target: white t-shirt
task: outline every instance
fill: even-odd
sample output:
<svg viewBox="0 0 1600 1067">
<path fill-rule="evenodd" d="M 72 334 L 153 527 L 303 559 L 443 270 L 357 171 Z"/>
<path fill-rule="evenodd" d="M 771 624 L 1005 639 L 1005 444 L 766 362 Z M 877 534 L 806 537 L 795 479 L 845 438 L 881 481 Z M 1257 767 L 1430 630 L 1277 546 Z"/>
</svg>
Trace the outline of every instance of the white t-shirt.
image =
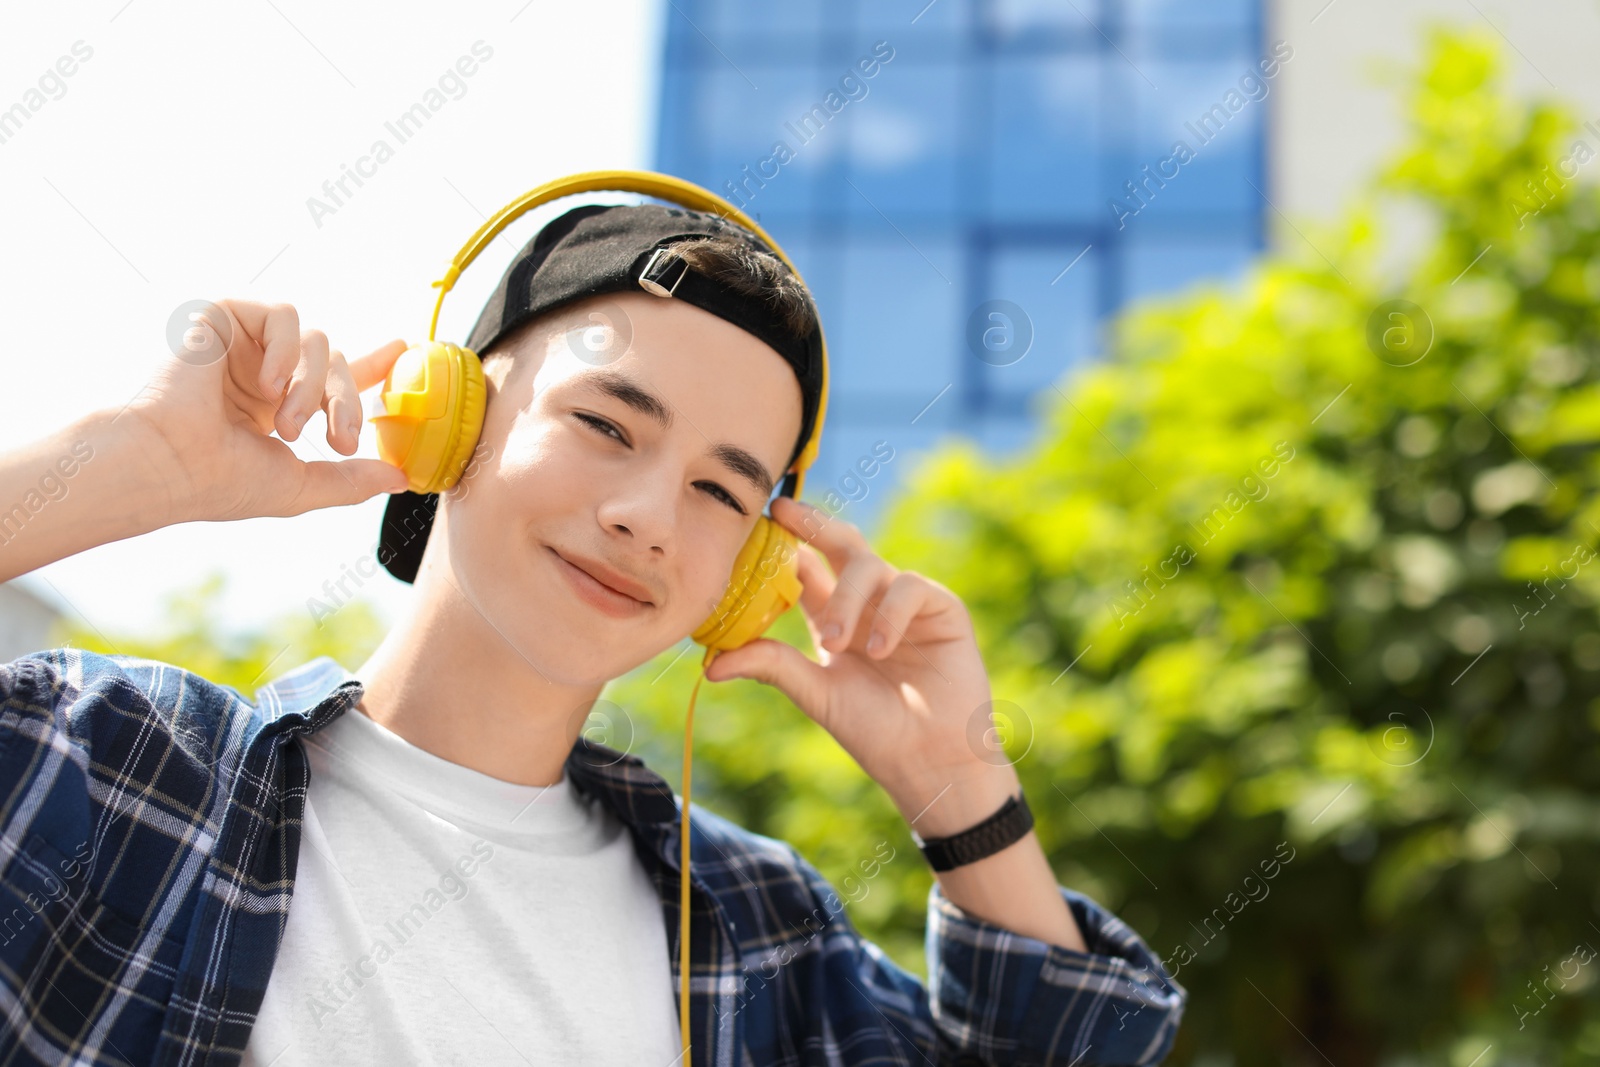
<svg viewBox="0 0 1600 1067">
<path fill-rule="evenodd" d="M 566 774 L 552 787 L 507 783 L 434 756 L 352 709 L 304 741 L 312 775 L 286 933 L 243 1059 L 244 1067 L 442 1063 L 672 1064 L 680 1055 L 681 1042 L 662 906 L 626 827 L 602 803 L 575 790 Z"/>
</svg>

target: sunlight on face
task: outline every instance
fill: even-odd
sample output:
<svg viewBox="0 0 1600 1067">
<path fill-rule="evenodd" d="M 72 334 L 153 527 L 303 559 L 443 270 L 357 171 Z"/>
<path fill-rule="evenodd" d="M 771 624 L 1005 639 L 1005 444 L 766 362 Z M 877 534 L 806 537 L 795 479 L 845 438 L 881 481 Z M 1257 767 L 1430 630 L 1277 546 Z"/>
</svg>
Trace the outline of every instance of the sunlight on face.
<svg viewBox="0 0 1600 1067">
<path fill-rule="evenodd" d="M 771 347 L 731 323 L 683 301 L 631 293 L 605 295 L 550 314 L 511 340 L 513 358 L 488 361 L 490 401 L 475 460 L 457 487 L 441 498 L 435 543 L 445 534 L 448 571 L 457 587 L 522 656 L 550 677 L 597 683 L 616 677 L 683 639 L 709 615 L 724 591 L 734 558 L 781 476 L 800 430 L 801 392 L 793 370 Z M 603 302 L 606 316 L 588 314 Z"/>
</svg>

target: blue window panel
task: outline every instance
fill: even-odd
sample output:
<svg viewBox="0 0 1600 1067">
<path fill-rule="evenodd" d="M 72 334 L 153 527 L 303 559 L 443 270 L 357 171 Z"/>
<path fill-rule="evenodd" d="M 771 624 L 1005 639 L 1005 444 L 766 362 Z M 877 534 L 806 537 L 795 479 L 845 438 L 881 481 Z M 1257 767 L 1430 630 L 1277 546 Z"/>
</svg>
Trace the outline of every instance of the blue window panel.
<svg viewBox="0 0 1600 1067">
<path fill-rule="evenodd" d="M 937 61 L 919 66 L 890 64 L 872 83 L 868 97 L 848 104 L 833 121 L 844 122 L 849 144 L 847 179 L 855 188 L 845 185 L 841 192 L 847 219 L 878 224 L 881 213 L 900 226 L 919 216 L 950 220 L 957 212 L 958 158 L 969 149 L 960 135 L 959 119 L 965 104 L 963 65 Z"/>
<path fill-rule="evenodd" d="M 898 48 L 903 40 L 909 41 L 931 33 L 953 35 L 964 31 L 967 21 L 967 0 L 895 0 L 851 0 L 850 5 L 855 14 L 857 27 L 861 34 L 888 40 Z"/>
<path fill-rule="evenodd" d="M 669 9 L 668 15 L 681 20 L 686 13 L 704 33 L 714 39 L 719 47 L 729 47 L 719 36 L 758 35 L 762 36 L 799 34 L 815 38 L 824 30 L 826 0 L 699 0 L 691 4 L 683 0 L 672 1 L 684 14 Z"/>
<path fill-rule="evenodd" d="M 836 393 L 831 390 L 829 400 L 830 420 L 836 420 L 842 425 L 876 424 L 881 423 L 903 426 L 944 423 L 954 425 L 959 422 L 957 401 L 951 401 L 950 396 L 960 397 L 959 383 L 947 382 L 942 386 L 923 389 L 915 386 L 891 392 L 879 391 L 846 390 Z"/>
<path fill-rule="evenodd" d="M 811 68 L 751 64 L 744 65 L 744 72 L 761 88 L 757 91 L 732 68 L 702 70 L 691 106 L 704 143 L 698 182 L 750 213 L 761 212 L 762 216 L 803 213 L 811 206 L 817 146 L 801 147 L 785 122 L 804 113 L 816 96 L 819 76 Z M 788 146 L 792 157 L 787 164 L 774 148 L 779 141 Z M 818 142 L 834 131 L 824 130 Z"/>
<path fill-rule="evenodd" d="M 1103 150 L 1101 83 L 1097 61 L 1058 56 L 1009 58 L 993 70 L 993 89 L 987 122 L 994 138 L 986 154 L 988 213 L 994 220 L 1023 222 L 1100 220 L 1105 209 L 1097 180 L 1097 161 Z"/>
<path fill-rule="evenodd" d="M 654 135 L 656 168 L 664 172 L 687 177 L 699 175 L 696 147 L 701 126 L 691 108 L 684 106 L 691 95 L 696 76 L 696 72 L 668 59 L 663 66 L 663 82 L 657 105 L 657 119 Z"/>
<path fill-rule="evenodd" d="M 1228 283 L 1239 279 L 1259 251 L 1252 231 L 1241 227 L 1238 231 L 1208 236 L 1141 234 L 1129 240 L 1125 246 L 1124 298 L 1130 301 L 1151 296 L 1170 295 L 1187 286 L 1201 282 Z"/>
<path fill-rule="evenodd" d="M 941 279 L 929 261 L 949 279 L 959 278 L 960 250 L 954 238 L 918 237 L 916 250 L 892 232 L 885 236 L 851 236 L 844 239 L 841 278 L 831 329 L 836 351 L 833 386 L 841 394 L 900 394 L 912 413 L 952 381 L 960 388 L 957 356 L 964 322 L 956 286 Z"/>
<path fill-rule="evenodd" d="M 1131 121 L 1112 125 L 1111 147 L 1106 154 L 1106 198 L 1115 199 L 1138 215 L 1121 219 L 1125 228 L 1148 222 L 1147 215 L 1160 218 L 1230 215 L 1245 218 L 1258 211 L 1259 195 L 1249 183 L 1260 184 L 1259 167 L 1262 134 L 1270 91 L 1264 84 L 1252 91 L 1262 99 L 1253 99 L 1238 87 L 1239 78 L 1253 68 L 1252 61 L 1236 59 L 1193 61 L 1139 60 L 1144 78 L 1130 68 L 1115 71 Z M 1191 158 L 1185 164 L 1174 146 L 1185 145 Z M 1118 214 L 1108 206 L 1106 219 L 1114 224 Z M 1133 182 L 1137 195 L 1128 192 L 1128 182 Z M 1153 80 L 1159 92 L 1144 80 Z"/>
<path fill-rule="evenodd" d="M 1121 18 L 1130 30 L 1151 28 L 1184 30 L 1189 29 L 1220 29 L 1243 33 L 1253 30 L 1256 24 L 1257 0 L 1120 0 Z"/>
<path fill-rule="evenodd" d="M 980 292 L 980 301 L 1007 301 L 1021 308 L 1024 322 L 990 321 L 999 330 L 1028 330 L 1032 342 L 1020 359 L 1015 348 L 991 352 L 986 360 L 964 345 L 964 353 L 976 371 L 974 377 L 985 408 L 1000 406 L 1015 412 L 1027 412 L 1026 397 L 1059 383 L 1070 369 L 1091 355 L 1095 349 L 1096 302 L 1101 266 L 1100 250 L 1073 245 L 997 249 L 990 255 L 987 286 Z M 1013 345 L 1021 334 L 1012 334 Z"/>
<path fill-rule="evenodd" d="M 1012 0 L 982 0 L 984 25 L 1002 45 L 1014 42 L 1086 43 L 1100 38 L 1100 29 L 1112 30 L 1114 0 Z"/>
</svg>

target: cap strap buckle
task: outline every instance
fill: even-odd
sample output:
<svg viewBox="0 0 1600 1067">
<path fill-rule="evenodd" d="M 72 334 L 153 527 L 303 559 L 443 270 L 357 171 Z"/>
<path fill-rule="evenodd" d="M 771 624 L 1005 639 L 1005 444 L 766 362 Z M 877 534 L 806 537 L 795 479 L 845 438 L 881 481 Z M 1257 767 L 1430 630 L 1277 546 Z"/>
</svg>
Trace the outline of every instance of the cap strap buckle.
<svg viewBox="0 0 1600 1067">
<path fill-rule="evenodd" d="M 687 261 L 672 253 L 668 247 L 656 248 L 638 276 L 638 283 L 643 289 L 659 297 L 672 297 L 688 268 Z"/>
</svg>

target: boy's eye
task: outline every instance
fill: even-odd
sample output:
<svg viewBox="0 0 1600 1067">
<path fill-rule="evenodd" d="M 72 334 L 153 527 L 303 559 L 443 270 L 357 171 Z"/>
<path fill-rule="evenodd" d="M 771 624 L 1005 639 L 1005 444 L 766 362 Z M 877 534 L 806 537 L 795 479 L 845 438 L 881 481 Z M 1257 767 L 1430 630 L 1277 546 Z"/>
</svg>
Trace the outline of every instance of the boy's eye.
<svg viewBox="0 0 1600 1067">
<path fill-rule="evenodd" d="M 720 486 L 712 482 L 697 483 L 706 489 L 714 496 L 721 500 L 741 515 L 746 513 L 744 507 L 733 496 Z"/>
<path fill-rule="evenodd" d="M 614 425 L 606 419 L 580 412 L 574 412 L 575 417 L 598 432 L 620 441 L 626 441 Z"/>
</svg>

